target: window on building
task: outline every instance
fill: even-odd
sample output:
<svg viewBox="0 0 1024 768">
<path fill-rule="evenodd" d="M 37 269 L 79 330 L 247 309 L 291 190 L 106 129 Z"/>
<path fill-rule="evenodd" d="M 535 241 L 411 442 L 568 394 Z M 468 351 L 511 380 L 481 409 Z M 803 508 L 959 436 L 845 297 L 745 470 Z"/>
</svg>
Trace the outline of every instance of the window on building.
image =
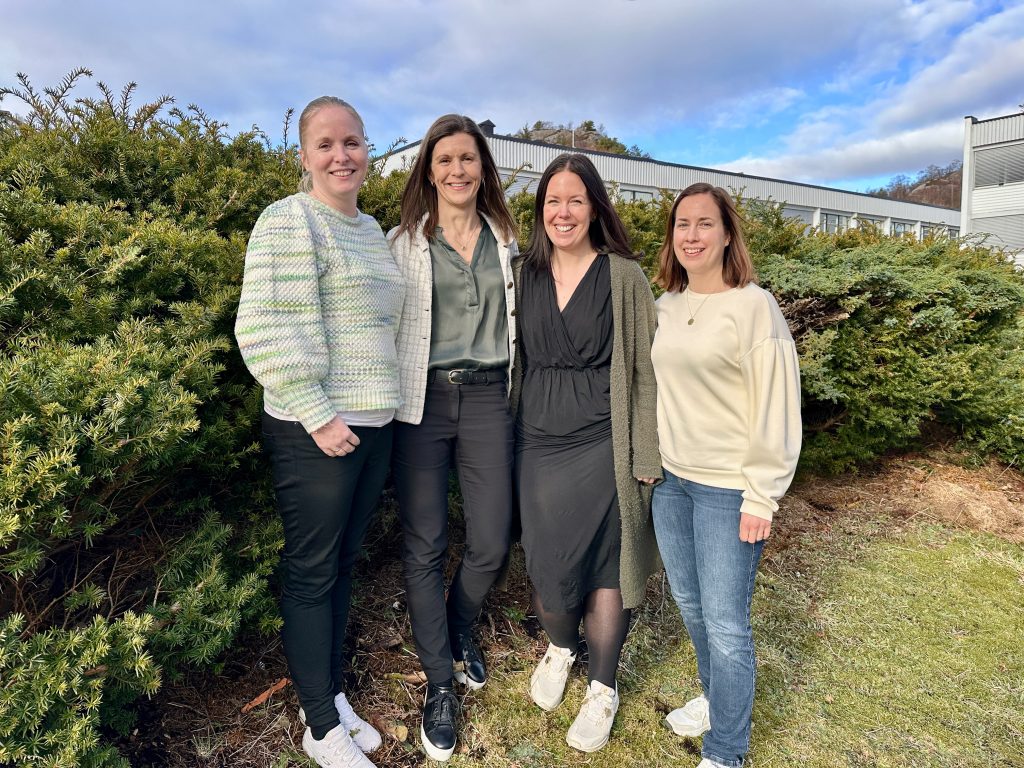
<svg viewBox="0 0 1024 768">
<path fill-rule="evenodd" d="M 783 208 L 783 216 L 788 219 L 797 219 L 803 223 L 809 225 L 813 223 L 813 210 L 785 205 Z"/>
<path fill-rule="evenodd" d="M 1024 182 L 1024 143 L 1013 145 L 977 150 L 974 157 L 975 161 L 974 180 L 975 187 L 996 186 L 1009 183 Z"/>
<path fill-rule="evenodd" d="M 890 234 L 894 236 L 913 232 L 913 225 L 907 222 L 893 221 L 891 223 Z"/>
<path fill-rule="evenodd" d="M 870 228 L 877 230 L 881 230 L 884 223 L 883 219 L 864 216 L 857 216 L 857 226 L 863 229 Z"/>
<path fill-rule="evenodd" d="M 618 192 L 619 198 L 624 201 L 644 201 L 653 200 L 653 193 L 642 190 L 626 190 L 620 188 Z"/>
<path fill-rule="evenodd" d="M 948 230 L 948 235 L 951 239 L 955 239 L 959 238 L 960 234 L 959 228 L 955 227 L 948 227 L 947 232 Z"/>
<path fill-rule="evenodd" d="M 849 227 L 849 216 L 843 214 L 822 212 L 821 217 L 821 229 L 826 232 L 831 233 L 836 233 L 844 231 Z"/>
</svg>

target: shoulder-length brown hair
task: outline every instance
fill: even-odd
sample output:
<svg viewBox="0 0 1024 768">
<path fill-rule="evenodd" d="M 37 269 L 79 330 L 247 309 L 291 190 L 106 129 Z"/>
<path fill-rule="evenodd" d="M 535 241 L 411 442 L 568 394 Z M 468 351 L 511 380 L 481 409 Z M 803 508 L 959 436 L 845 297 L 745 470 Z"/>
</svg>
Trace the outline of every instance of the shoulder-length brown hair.
<svg viewBox="0 0 1024 768">
<path fill-rule="evenodd" d="M 742 222 L 731 195 L 723 188 L 700 182 L 691 185 L 680 193 L 674 202 L 666 223 L 664 240 L 659 252 L 659 270 L 654 282 L 668 292 L 682 291 L 688 284 L 688 275 L 676 257 L 673 240 L 677 209 L 684 198 L 701 194 L 709 194 L 717 205 L 729 242 L 723 255 L 722 274 L 724 282 L 731 287 L 743 287 L 756 280 L 756 273 L 742 233 Z"/>
<path fill-rule="evenodd" d="M 559 172 L 568 171 L 577 175 L 583 183 L 595 215 L 589 227 L 589 235 L 592 246 L 599 252 L 616 254 L 625 258 L 638 259 L 639 255 L 633 252 L 626 230 L 611 201 L 607 191 L 593 162 L 583 154 L 565 153 L 555 158 L 548 166 L 540 179 L 535 199 L 534 225 L 529 245 L 523 253 L 525 263 L 536 269 L 549 271 L 553 247 L 545 230 L 543 213 L 547 189 L 552 177 Z"/>
<path fill-rule="evenodd" d="M 401 198 L 400 223 L 395 237 L 412 232 L 426 215 L 422 231 L 425 238 L 433 238 L 439 219 L 436 189 L 430 183 L 431 160 L 436 144 L 443 138 L 464 132 L 474 138 L 481 161 L 482 177 L 476 203 L 477 211 L 491 219 L 499 227 L 501 237 L 507 240 L 515 236 L 515 225 L 505 199 L 500 177 L 486 140 L 479 126 L 470 117 L 454 114 L 448 114 L 438 118 L 429 128 L 421 144 L 420 151 L 413 165 Z"/>
</svg>

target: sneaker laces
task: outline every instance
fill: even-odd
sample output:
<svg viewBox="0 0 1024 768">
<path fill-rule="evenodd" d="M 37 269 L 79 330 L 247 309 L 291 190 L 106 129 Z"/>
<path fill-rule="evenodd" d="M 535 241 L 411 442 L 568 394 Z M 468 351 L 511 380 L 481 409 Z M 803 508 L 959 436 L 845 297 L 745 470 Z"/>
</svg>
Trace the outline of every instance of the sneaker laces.
<svg viewBox="0 0 1024 768">
<path fill-rule="evenodd" d="M 437 692 L 434 696 L 426 698 L 425 709 L 430 715 L 430 719 L 426 722 L 431 724 L 438 723 L 453 723 L 455 719 L 458 703 L 456 696 L 451 690 L 442 690 Z M 434 702 L 438 702 L 436 707 L 433 707 Z"/>
<path fill-rule="evenodd" d="M 591 722 L 597 724 L 601 723 L 610 716 L 614 716 L 614 692 L 608 693 L 602 690 L 597 692 L 589 687 L 579 714 Z"/>
<path fill-rule="evenodd" d="M 339 765 L 357 767 L 364 758 L 362 753 L 348 735 L 347 731 L 343 726 L 331 730 L 320 743 L 330 751 L 333 759 L 340 760 Z"/>
<path fill-rule="evenodd" d="M 546 653 L 540 668 L 544 676 L 554 680 L 559 680 L 567 671 L 571 667 L 575 660 L 575 654 L 570 652 L 566 654 L 558 652 L 551 652 L 550 650 Z"/>
<path fill-rule="evenodd" d="M 482 659 L 476 644 L 469 635 L 463 635 L 459 637 L 458 645 L 462 661 L 467 668 L 472 663 L 482 663 Z"/>
</svg>

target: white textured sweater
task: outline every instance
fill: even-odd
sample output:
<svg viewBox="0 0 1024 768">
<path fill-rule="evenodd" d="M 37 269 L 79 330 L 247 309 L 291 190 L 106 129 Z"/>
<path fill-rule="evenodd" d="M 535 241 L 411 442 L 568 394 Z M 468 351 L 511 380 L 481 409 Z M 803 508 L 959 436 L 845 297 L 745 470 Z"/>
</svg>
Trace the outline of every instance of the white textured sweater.
<svg viewBox="0 0 1024 768">
<path fill-rule="evenodd" d="M 263 386 L 266 412 L 279 418 L 298 421 L 310 432 L 330 421 L 335 415 L 374 412 L 375 422 L 383 412 L 385 424 L 400 403 L 395 339 L 404 296 L 404 283 L 377 222 L 365 213 L 352 218 L 302 192 L 271 204 L 259 217 L 249 240 L 241 298 L 235 330 L 241 354 L 250 371 Z"/>
<path fill-rule="evenodd" d="M 716 294 L 690 294 L 690 310 L 695 310 L 692 325 L 684 292 L 666 293 L 657 300 L 658 328 L 651 353 L 658 384 L 658 430 L 663 466 L 678 477 L 709 486 L 743 490 L 742 512 L 770 520 L 795 473 L 801 442 L 799 365 L 794 342 L 774 296 L 754 284 Z"/>
</svg>

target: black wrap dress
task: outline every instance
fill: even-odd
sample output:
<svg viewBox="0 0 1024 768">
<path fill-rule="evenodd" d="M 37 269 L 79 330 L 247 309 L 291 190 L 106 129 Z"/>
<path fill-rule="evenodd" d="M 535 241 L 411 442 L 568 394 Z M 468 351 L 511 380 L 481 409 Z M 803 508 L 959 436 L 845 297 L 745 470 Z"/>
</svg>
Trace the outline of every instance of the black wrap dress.
<svg viewBox="0 0 1024 768">
<path fill-rule="evenodd" d="M 599 253 L 562 311 L 558 309 L 555 287 L 551 274 L 525 266 L 522 272 L 518 341 L 524 373 L 517 423 L 516 469 L 527 570 L 546 611 L 567 613 L 578 611 L 587 594 L 597 588 L 619 588 L 619 562 L 621 531 L 614 475 L 609 377 L 613 337 L 613 325 L 608 257 Z"/>
</svg>

